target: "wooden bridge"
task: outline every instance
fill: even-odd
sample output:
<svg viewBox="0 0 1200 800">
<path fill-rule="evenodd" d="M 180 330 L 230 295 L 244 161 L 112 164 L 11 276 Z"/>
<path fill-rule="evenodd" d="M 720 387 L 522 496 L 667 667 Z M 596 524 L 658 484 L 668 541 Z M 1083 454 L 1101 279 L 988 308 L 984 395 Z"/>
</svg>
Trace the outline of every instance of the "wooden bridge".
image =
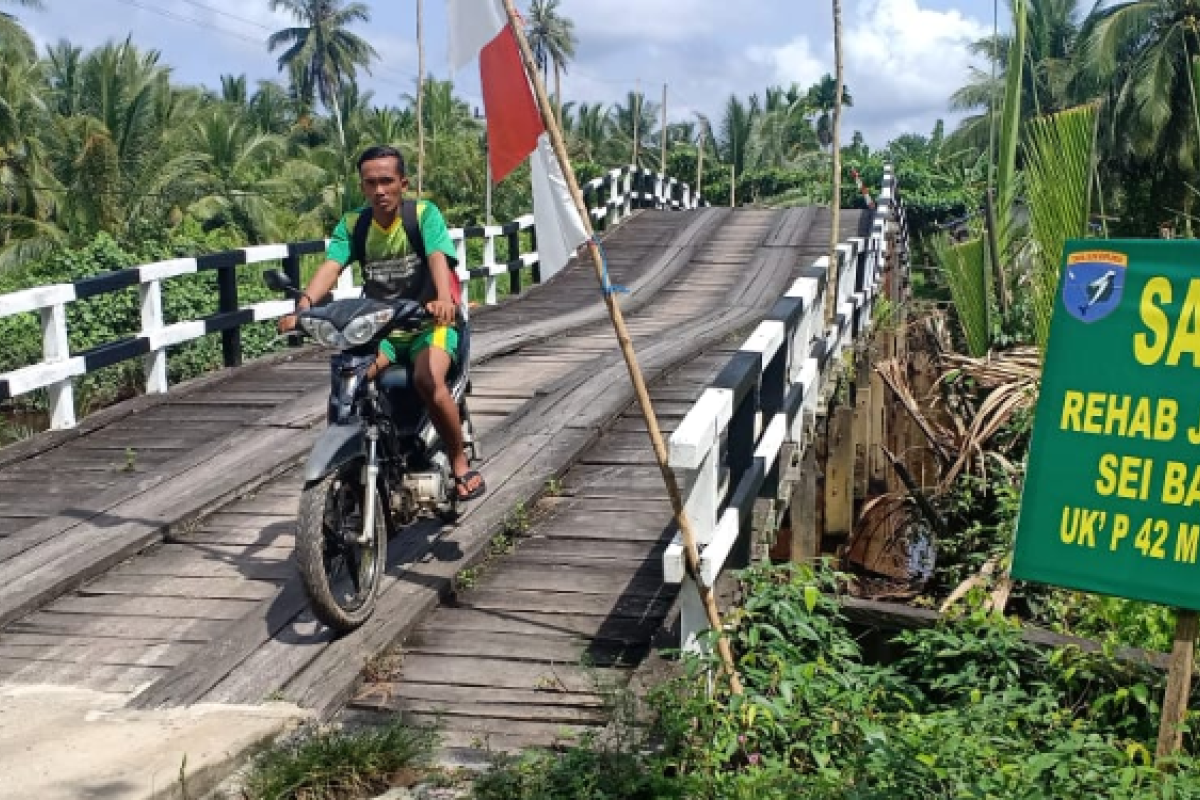
<svg viewBox="0 0 1200 800">
<path fill-rule="evenodd" d="M 448 748 L 508 747 L 549 743 L 607 722 L 603 686 L 621 686 L 650 650 L 674 621 L 679 581 L 684 581 L 683 638 L 700 627 L 689 614 L 689 579 L 679 573 L 671 513 L 595 279 L 587 265 L 572 264 L 518 297 L 474 311 L 472 416 L 481 430 L 489 492 L 454 526 L 423 522 L 391 543 L 389 569 L 373 618 L 355 633 L 337 639 L 310 617 L 291 559 L 302 460 L 323 422 L 327 388 L 327 351 L 293 350 L 167 388 L 156 358 L 184 332 L 155 318 L 153 282 L 189 271 L 179 263 L 108 281 L 141 284 L 146 343 L 122 346 L 145 360 L 152 392 L 0 451 L 0 687 L 27 684 L 75 686 L 122 694 L 130 708 L 291 701 L 324 717 L 403 712 L 415 721 L 438 721 Z M 743 552 L 755 499 L 769 498 L 779 516 L 822 399 L 845 349 L 869 326 L 871 303 L 903 222 L 890 172 L 877 209 L 842 211 L 838 298 L 827 297 L 828 210 L 692 208 L 693 200 L 660 180 L 639 211 L 626 173 L 592 185 L 593 218 L 610 222 L 602 238 L 612 282 L 629 290 L 620 300 L 664 430 L 686 429 L 672 442 L 707 549 L 710 580 Z M 75 421 L 63 405 L 72 377 L 90 364 L 47 344 L 47 360 L 3 381 L 4 391 L 38 382 L 50 388 L 58 423 Z M 47 343 L 61 324 L 65 290 L 49 288 L 36 297 L 0 298 L 0 313 L 41 313 Z M 512 230 L 487 229 L 489 261 L 467 272 L 486 281 L 533 262 L 510 246 L 508 262 L 496 265 L 491 242 Z M 292 247 L 245 254 L 230 267 L 276 257 L 295 270 L 302 248 Z M 276 317 L 286 303 L 222 311 L 244 320 Z M 190 331 L 237 330 L 208 322 Z M 824 305 L 833 303 L 832 326 L 825 326 Z"/>
</svg>

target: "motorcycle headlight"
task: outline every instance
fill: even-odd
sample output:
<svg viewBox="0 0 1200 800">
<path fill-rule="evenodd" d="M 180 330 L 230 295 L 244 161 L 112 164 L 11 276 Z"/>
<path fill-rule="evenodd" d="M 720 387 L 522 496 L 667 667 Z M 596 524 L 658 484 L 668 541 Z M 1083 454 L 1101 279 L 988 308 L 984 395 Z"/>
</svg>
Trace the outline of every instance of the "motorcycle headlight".
<svg viewBox="0 0 1200 800">
<path fill-rule="evenodd" d="M 394 312 L 390 309 L 385 309 L 356 317 L 345 327 L 343 334 L 346 340 L 350 345 L 357 346 L 369 342 L 384 325 L 391 320 Z"/>
<path fill-rule="evenodd" d="M 329 320 L 307 317 L 302 319 L 302 326 L 316 341 L 325 346 L 338 348 L 346 346 L 346 339 Z"/>
</svg>

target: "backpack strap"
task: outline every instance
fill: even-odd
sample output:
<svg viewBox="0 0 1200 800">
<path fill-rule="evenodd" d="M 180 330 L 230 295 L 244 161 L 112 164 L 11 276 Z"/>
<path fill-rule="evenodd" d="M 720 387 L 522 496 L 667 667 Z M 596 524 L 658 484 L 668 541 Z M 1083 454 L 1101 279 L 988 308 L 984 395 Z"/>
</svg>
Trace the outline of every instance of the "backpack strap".
<svg viewBox="0 0 1200 800">
<path fill-rule="evenodd" d="M 369 233 L 372 220 L 372 212 L 369 207 L 359 213 L 352 232 L 350 262 L 356 262 L 361 266 L 365 266 L 366 241 Z"/>
<path fill-rule="evenodd" d="M 424 265 L 428 268 L 428 260 L 425 245 L 420 227 L 416 201 L 410 200 L 402 200 L 400 210 L 401 218 L 410 247 Z"/>
</svg>

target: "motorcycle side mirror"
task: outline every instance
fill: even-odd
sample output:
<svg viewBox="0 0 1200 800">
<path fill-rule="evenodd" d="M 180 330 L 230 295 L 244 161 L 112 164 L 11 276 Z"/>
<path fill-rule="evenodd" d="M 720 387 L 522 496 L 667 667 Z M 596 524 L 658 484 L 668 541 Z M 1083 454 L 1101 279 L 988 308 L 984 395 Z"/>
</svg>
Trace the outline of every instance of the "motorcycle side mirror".
<svg viewBox="0 0 1200 800">
<path fill-rule="evenodd" d="M 298 295 L 299 291 L 292 282 L 290 278 L 281 270 L 270 270 L 264 272 L 264 281 L 267 287 L 274 291 L 286 293 L 290 296 Z"/>
</svg>

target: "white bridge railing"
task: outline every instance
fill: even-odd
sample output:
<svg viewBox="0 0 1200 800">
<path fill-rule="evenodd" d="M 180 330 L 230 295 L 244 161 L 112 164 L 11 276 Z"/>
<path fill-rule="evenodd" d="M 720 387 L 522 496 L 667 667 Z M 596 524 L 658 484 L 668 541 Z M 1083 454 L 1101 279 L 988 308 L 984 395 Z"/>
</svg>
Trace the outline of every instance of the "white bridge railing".
<svg viewBox="0 0 1200 800">
<path fill-rule="evenodd" d="M 669 440 L 669 462 L 685 491 L 685 509 L 694 530 L 699 550 L 699 571 L 694 577 L 687 573 L 682 542 L 678 535 L 663 554 L 664 582 L 680 585 L 680 628 L 682 648 L 696 652 L 701 648 L 699 636 L 709 626 L 696 581 L 713 588 L 726 568 L 749 564 L 752 522 L 756 500 L 780 499 L 781 455 L 786 444 L 791 452 L 802 453 L 809 445 L 819 402 L 836 380 L 843 352 L 870 328 L 872 309 L 889 254 L 888 228 L 903 233 L 903 210 L 897 202 L 895 176 L 887 166 L 869 238 L 852 238 L 837 247 L 839 261 L 835 320 L 829 328 L 824 325 L 828 256 L 819 258 L 798 278 L 698 399 Z"/>
<path fill-rule="evenodd" d="M 222 334 L 223 363 L 228 368 L 242 363 L 240 328 L 246 324 L 274 319 L 292 312 L 291 300 L 272 300 L 243 306 L 238 299 L 238 267 L 278 263 L 299 284 L 302 256 L 325 253 L 327 240 L 257 246 L 190 258 L 181 258 L 124 269 L 70 283 L 48 285 L 0 295 L 0 318 L 34 312 L 40 317 L 43 360 L 0 374 L 0 402 L 43 388 L 48 392 L 51 429 L 62 429 L 76 426 L 74 381 L 81 376 L 129 359 L 143 358 L 147 393 L 167 393 L 167 348 L 214 333 Z M 537 253 L 534 219 L 531 213 L 503 225 L 456 228 L 449 231 L 456 245 L 460 280 L 482 280 L 485 305 L 498 302 L 498 277 L 509 275 L 511 294 L 522 292 L 522 269 L 531 268 L 534 284 L 552 276 L 542 274 Z M 647 170 L 624 166 L 586 184 L 583 191 L 595 228 L 603 230 L 619 223 L 639 208 L 689 209 L 703 204 L 688 185 Z M 70 303 L 135 286 L 139 290 L 141 329 L 126 338 L 77 353 L 69 351 L 67 307 Z M 164 280 L 215 270 L 218 293 L 217 313 L 203 318 L 166 323 L 163 311 L 162 288 Z M 360 289 L 355 285 L 353 270 L 344 271 L 333 294 L 335 298 L 354 296 Z M 483 239 L 482 264 L 469 266 L 467 242 L 473 239 Z M 507 241 L 507 260 L 497 261 L 497 240 Z M 527 240 L 531 248 L 521 250 Z"/>
</svg>

